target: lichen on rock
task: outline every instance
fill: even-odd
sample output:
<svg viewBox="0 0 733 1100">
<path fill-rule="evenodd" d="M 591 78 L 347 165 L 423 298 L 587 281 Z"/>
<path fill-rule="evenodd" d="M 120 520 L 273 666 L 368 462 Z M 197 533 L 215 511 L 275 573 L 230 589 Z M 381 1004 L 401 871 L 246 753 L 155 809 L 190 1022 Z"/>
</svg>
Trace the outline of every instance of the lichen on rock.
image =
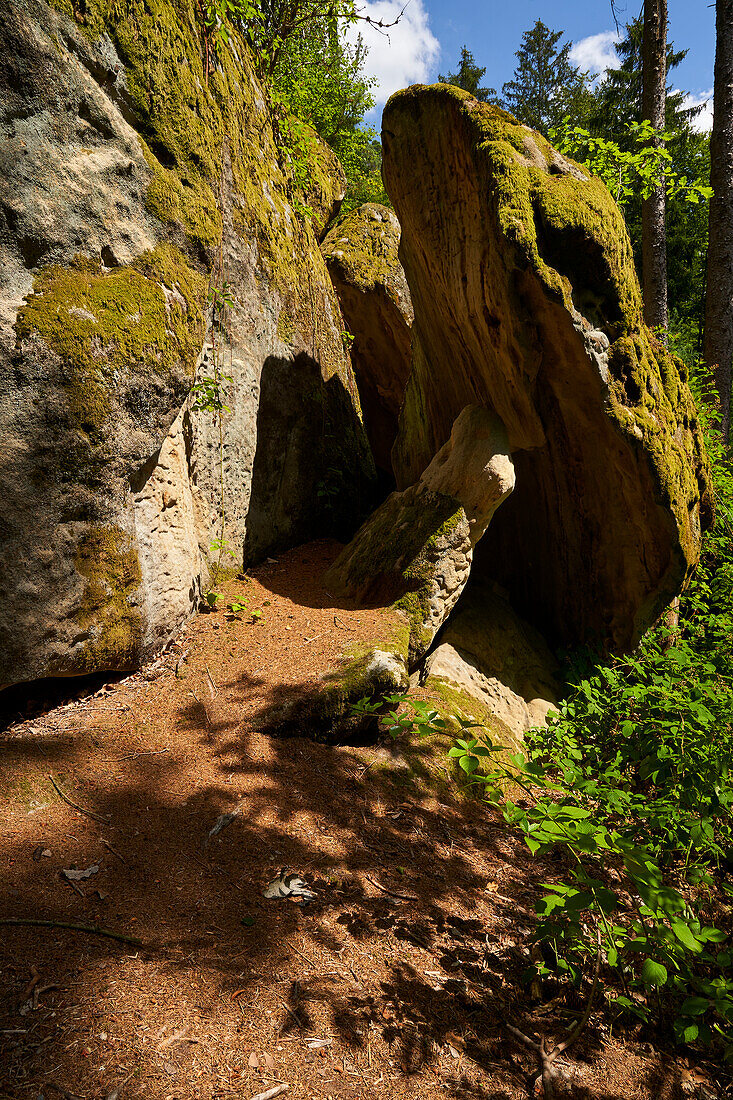
<svg viewBox="0 0 733 1100">
<path fill-rule="evenodd" d="M 392 493 L 359 530 L 331 568 L 327 582 L 363 605 L 390 606 L 407 614 L 410 630 L 406 662 L 409 668 L 426 653 L 436 633 L 448 617 L 468 579 L 475 546 L 497 510 L 514 489 L 514 472 L 503 427 L 495 416 L 482 408 L 467 407 L 455 421 L 450 437 L 416 483 L 404 491 Z"/>
</svg>

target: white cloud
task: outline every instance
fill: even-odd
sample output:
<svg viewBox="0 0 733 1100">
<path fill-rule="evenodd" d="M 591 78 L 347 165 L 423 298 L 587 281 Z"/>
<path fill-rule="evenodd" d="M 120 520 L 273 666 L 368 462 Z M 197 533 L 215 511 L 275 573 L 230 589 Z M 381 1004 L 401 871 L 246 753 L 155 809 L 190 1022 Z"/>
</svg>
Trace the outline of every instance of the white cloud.
<svg viewBox="0 0 733 1100">
<path fill-rule="evenodd" d="M 368 50 L 364 68 L 366 75 L 375 77 L 377 81 L 373 91 L 378 106 L 383 105 L 392 93 L 413 83 L 426 82 L 438 59 L 441 46 L 430 30 L 428 15 L 421 0 L 411 0 L 397 25 L 382 31 L 361 20 L 347 29 L 346 37 L 353 43 L 360 34 Z M 392 23 L 403 11 L 403 0 L 374 0 L 357 7 L 360 14 L 385 23 Z"/>
<path fill-rule="evenodd" d="M 699 93 L 686 94 L 683 101 L 683 106 L 687 108 L 704 104 L 702 111 L 692 120 L 691 124 L 694 129 L 700 132 L 708 132 L 712 129 L 713 113 L 713 88 L 706 91 Z"/>
<path fill-rule="evenodd" d="M 606 69 L 614 69 L 619 67 L 620 61 L 613 46 L 621 38 L 618 32 L 609 30 L 585 38 L 575 43 L 570 52 L 570 59 L 574 65 L 582 71 L 588 71 L 601 76 Z"/>
</svg>

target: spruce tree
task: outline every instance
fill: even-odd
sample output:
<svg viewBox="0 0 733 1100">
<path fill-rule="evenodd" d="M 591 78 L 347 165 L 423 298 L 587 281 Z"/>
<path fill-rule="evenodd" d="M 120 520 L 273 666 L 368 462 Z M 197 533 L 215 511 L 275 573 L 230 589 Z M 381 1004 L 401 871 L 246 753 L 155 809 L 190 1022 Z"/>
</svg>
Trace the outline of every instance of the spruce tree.
<svg viewBox="0 0 733 1100">
<path fill-rule="evenodd" d="M 542 132 L 560 124 L 566 114 L 577 118 L 580 113 L 579 106 L 588 94 L 588 75 L 572 65 L 569 58 L 572 42 L 560 44 L 564 32 L 551 30 L 541 20 L 537 20 L 534 26 L 523 34 L 522 43 L 515 56 L 518 62 L 512 79 L 503 85 L 503 105 L 522 122 Z"/>
<path fill-rule="evenodd" d="M 461 50 L 461 57 L 457 72 L 438 76 L 438 81 L 459 87 L 469 92 L 480 102 L 498 103 L 496 89 L 480 86 L 480 82 L 486 71 L 486 67 L 481 67 L 477 65 L 474 57 L 464 44 Z"/>
</svg>

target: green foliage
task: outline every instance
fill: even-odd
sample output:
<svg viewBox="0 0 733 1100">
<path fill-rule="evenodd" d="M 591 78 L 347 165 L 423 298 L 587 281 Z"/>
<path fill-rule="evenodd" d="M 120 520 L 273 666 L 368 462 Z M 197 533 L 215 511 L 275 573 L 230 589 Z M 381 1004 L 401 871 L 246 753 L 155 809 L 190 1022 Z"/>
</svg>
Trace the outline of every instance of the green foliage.
<svg viewBox="0 0 733 1100">
<path fill-rule="evenodd" d="M 643 20 L 638 18 L 626 25 L 624 37 L 615 45 L 620 67 L 608 70 L 577 111 L 571 111 L 572 123 L 587 131 L 594 137 L 615 143 L 622 152 L 634 155 L 637 151 L 634 125 L 642 122 L 641 95 L 642 80 L 641 59 Z M 697 330 L 696 343 L 700 344 L 701 304 L 704 294 L 705 262 L 708 231 L 707 202 L 691 205 L 683 189 L 667 198 L 667 262 L 670 309 L 674 326 L 695 324 Z M 709 137 L 692 129 L 694 120 L 701 108 L 685 106 L 685 93 L 670 86 L 667 92 L 665 114 L 666 151 L 669 157 L 668 164 L 675 178 L 691 181 L 708 181 L 710 172 Z M 641 263 L 641 195 L 630 194 L 624 200 L 624 213 L 639 270 Z M 687 51 L 677 51 L 670 42 L 667 52 L 667 74 L 671 73 L 683 61 Z"/>
<path fill-rule="evenodd" d="M 291 176 L 296 212 L 307 218 L 313 213 L 306 199 L 313 172 L 314 149 L 307 127 L 311 127 L 335 153 L 346 174 L 348 187 L 343 207 L 346 211 L 368 201 L 390 205 L 381 180 L 381 147 L 376 132 L 361 123 L 375 103 L 371 91 L 374 81 L 362 75 L 366 51 L 360 36 L 353 46 L 344 39 L 344 28 L 360 19 L 353 0 L 207 0 L 203 25 L 214 50 L 229 47 L 231 25 L 240 29 L 248 40 L 258 64 L 259 73 L 268 92 L 280 147 Z"/>
<path fill-rule="evenodd" d="M 606 138 L 594 136 L 586 129 L 572 125 L 567 117 L 558 128 L 549 132 L 549 138 L 559 151 L 584 164 L 589 170 L 602 179 L 621 206 L 633 199 L 649 197 L 658 185 L 664 184 L 668 198 L 681 197 L 685 202 L 696 205 L 712 196 L 712 189 L 700 179 L 691 179 L 675 170 L 673 159 L 665 145 L 674 135 L 667 132 L 657 133 L 648 120 L 628 124 L 628 140 L 621 144 Z"/>
<path fill-rule="evenodd" d="M 352 717 L 361 718 L 376 717 L 382 730 L 395 740 L 413 735 L 422 738 L 436 732 L 446 732 L 447 724 L 437 711 L 424 701 L 409 699 L 406 693 L 397 693 L 373 699 L 363 698 L 351 704 L 349 710 Z"/>
<path fill-rule="evenodd" d="M 673 631 L 661 626 L 649 633 L 636 653 L 584 670 L 577 664 L 570 691 L 545 729 L 527 735 L 526 752 L 497 763 L 498 748 L 480 733 L 458 741 L 450 751 L 474 786 L 483 789 L 486 800 L 500 808 L 508 824 L 520 831 L 529 850 L 539 857 L 560 852 L 565 869 L 563 879 L 545 884 L 537 936 L 546 945 L 545 960 L 536 967 L 540 975 L 555 972 L 577 982 L 599 936 L 608 979 L 608 1000 L 613 1009 L 665 1024 L 671 1020 L 679 1042 L 719 1043 L 727 1059 L 733 1059 L 733 987 L 729 933 L 711 923 L 713 909 L 730 926 L 730 907 L 722 900 L 733 895 L 723 877 L 733 858 L 733 472 L 717 438 L 709 432 L 709 445 L 714 464 L 718 513 L 693 582 L 680 600 L 680 623 Z"/>
<path fill-rule="evenodd" d="M 337 155 L 347 177 L 347 194 L 343 209 L 350 209 L 367 201 L 388 202 L 381 181 L 381 148 L 375 130 L 362 126 L 363 117 L 375 105 L 371 90 L 374 81 L 362 75 L 366 51 L 361 38 L 352 47 L 326 23 L 308 24 L 291 36 L 281 52 L 279 60 L 272 74 L 271 88 L 284 113 L 309 124 Z"/>
<path fill-rule="evenodd" d="M 545 134 L 552 126 L 557 126 L 566 115 L 576 118 L 583 114 L 583 105 L 588 95 L 588 74 L 583 73 L 570 63 L 569 56 L 573 43 L 567 42 L 560 47 L 563 32 L 550 30 L 541 20 L 537 20 L 533 27 L 523 34 L 521 46 L 516 54 L 518 62 L 512 79 L 503 85 L 503 106 L 522 122 Z"/>
<path fill-rule="evenodd" d="M 228 609 L 232 615 L 237 617 L 241 615 L 241 613 L 245 611 L 248 605 L 248 600 L 237 599 L 230 602 Z"/>
<path fill-rule="evenodd" d="M 217 584 L 222 572 L 223 554 L 234 556 L 225 537 L 226 527 L 224 473 L 224 414 L 232 411 L 225 401 L 227 386 L 233 383 L 233 376 L 223 373 L 223 346 L 226 339 L 229 314 L 235 303 L 228 283 L 223 280 L 220 286 L 216 283 L 210 288 L 209 301 L 211 312 L 211 353 L 212 374 L 199 375 L 192 387 L 192 410 L 207 412 L 214 417 L 218 434 L 219 493 L 219 535 L 210 543 L 210 549 L 216 553 L 216 561 L 213 571 L 213 584 Z M 221 273 L 217 270 L 215 277 Z"/>
<path fill-rule="evenodd" d="M 481 102 L 499 103 L 495 88 L 480 87 L 480 82 L 486 71 L 486 67 L 481 67 L 476 64 L 474 56 L 464 44 L 461 50 L 460 62 L 456 72 L 438 76 L 438 81 L 454 85 L 467 91 Z"/>
</svg>

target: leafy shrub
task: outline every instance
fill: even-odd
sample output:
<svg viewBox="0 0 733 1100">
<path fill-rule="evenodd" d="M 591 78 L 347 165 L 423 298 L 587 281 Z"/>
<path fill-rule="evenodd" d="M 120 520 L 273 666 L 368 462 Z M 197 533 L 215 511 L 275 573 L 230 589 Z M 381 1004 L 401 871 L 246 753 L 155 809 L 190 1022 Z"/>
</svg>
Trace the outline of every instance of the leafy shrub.
<svg viewBox="0 0 733 1100">
<path fill-rule="evenodd" d="M 483 787 L 486 800 L 499 807 L 509 825 L 519 830 L 533 855 L 562 852 L 565 875 L 547 885 L 539 905 L 538 939 L 545 945 L 544 958 L 531 973 L 558 973 L 577 983 L 590 958 L 600 949 L 609 979 L 609 1005 L 658 1024 L 671 1020 L 678 1041 L 719 1043 L 727 1059 L 733 1061 L 733 979 L 729 976 L 732 958 L 728 935 L 711 922 L 714 910 L 729 925 L 732 889 L 723 879 L 733 860 L 733 510 L 733 475 L 718 438 L 708 429 L 716 494 L 716 520 L 705 540 L 701 563 L 680 602 L 680 621 L 673 631 L 661 625 L 648 633 L 636 653 L 591 668 L 586 676 L 575 669 L 567 696 L 545 728 L 527 735 L 525 752 L 497 764 L 497 748 L 477 728 L 467 732 L 450 750 L 473 786 Z"/>
</svg>

